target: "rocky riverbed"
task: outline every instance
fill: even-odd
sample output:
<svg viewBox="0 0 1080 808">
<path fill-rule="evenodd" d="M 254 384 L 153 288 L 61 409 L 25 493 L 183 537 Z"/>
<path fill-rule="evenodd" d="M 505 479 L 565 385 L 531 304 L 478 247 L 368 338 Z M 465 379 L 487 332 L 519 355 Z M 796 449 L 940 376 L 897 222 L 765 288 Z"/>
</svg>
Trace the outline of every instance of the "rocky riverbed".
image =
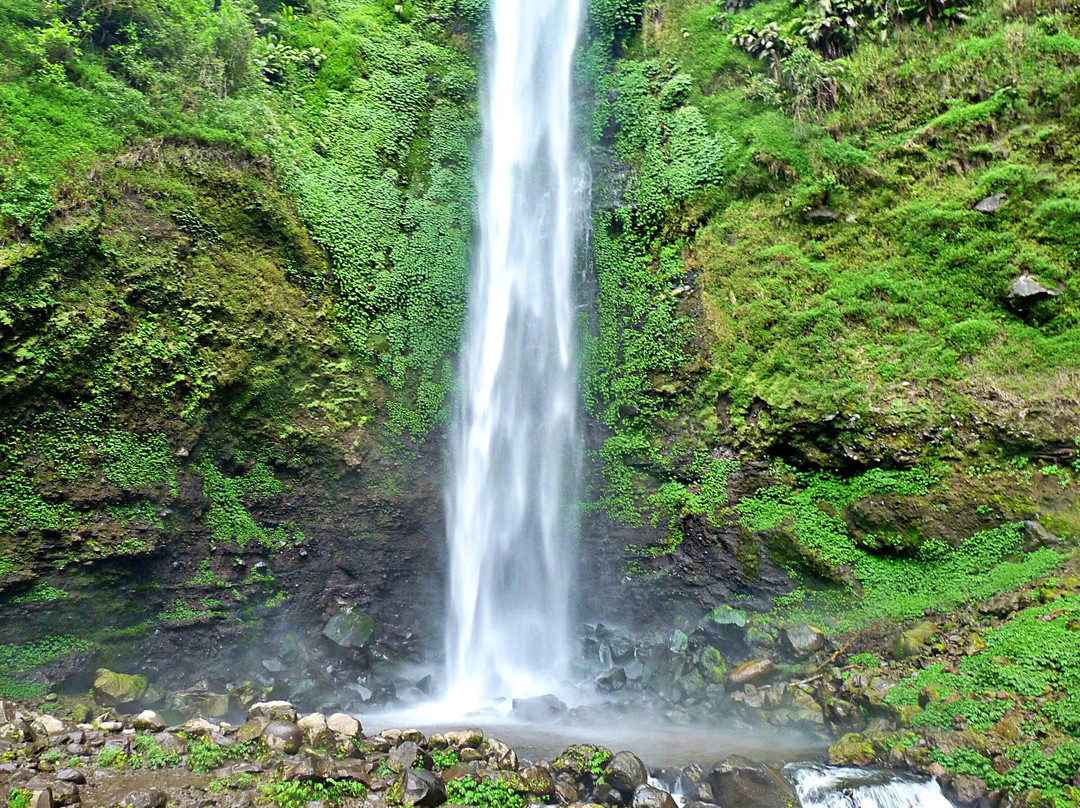
<svg viewBox="0 0 1080 808">
<path fill-rule="evenodd" d="M 475 728 L 427 735 L 416 729 L 392 729 L 366 736 L 359 720 L 345 713 L 301 715 L 286 701 L 252 703 L 242 725 L 193 719 L 171 727 L 160 714 L 149 709 L 131 717 L 109 713 L 79 723 L 11 702 L 0 703 L 4 723 L 0 727 L 0 781 L 10 788 L 9 805 L 48 808 L 55 806 L 126 806 L 133 808 L 278 805 L 316 808 L 337 805 L 383 808 L 394 805 L 436 808 L 445 804 L 464 804 L 492 808 L 520 808 L 529 803 L 544 805 L 604 805 L 622 808 L 707 808 L 718 805 L 745 808 L 787 808 L 795 803 L 794 788 L 776 767 L 732 755 L 708 769 L 697 765 L 651 772 L 636 754 L 595 745 L 572 745 L 552 760 L 524 760 L 511 747 Z M 48 705 L 56 713 L 63 705 Z"/>
</svg>

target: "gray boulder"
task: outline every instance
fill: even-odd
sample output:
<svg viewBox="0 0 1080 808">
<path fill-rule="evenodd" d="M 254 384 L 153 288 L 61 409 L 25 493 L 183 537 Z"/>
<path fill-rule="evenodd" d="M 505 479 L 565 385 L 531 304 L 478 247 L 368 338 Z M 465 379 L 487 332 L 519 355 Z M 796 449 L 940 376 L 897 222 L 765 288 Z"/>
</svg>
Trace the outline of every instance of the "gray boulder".
<svg viewBox="0 0 1080 808">
<path fill-rule="evenodd" d="M 129 794 L 120 802 L 121 808 L 165 808 L 167 801 L 167 794 L 159 789 L 151 789 L 146 791 L 136 791 Z"/>
<path fill-rule="evenodd" d="M 400 777 L 390 792 L 391 799 L 399 802 L 403 805 L 414 805 L 423 808 L 436 808 L 446 802 L 446 787 L 440 777 L 433 772 L 425 770 L 409 769 L 402 773 Z"/>
<path fill-rule="evenodd" d="M 1016 308 L 1025 308 L 1034 304 L 1060 295 L 1061 290 L 1052 290 L 1044 286 L 1031 276 L 1023 273 L 1012 282 L 1008 295 L 1008 302 Z"/>
<path fill-rule="evenodd" d="M 677 804 L 671 795 L 667 792 L 649 785 L 644 784 L 637 787 L 633 794 L 630 804 L 630 808 L 678 808 Z"/>
<path fill-rule="evenodd" d="M 1005 194 L 998 193 L 985 197 L 975 204 L 974 209 L 975 211 L 989 215 L 995 213 L 1003 201 L 1007 198 Z"/>
<path fill-rule="evenodd" d="M 800 623 L 783 628 L 782 636 L 785 645 L 796 657 L 807 657 L 825 646 L 825 639 L 822 631 L 805 623 Z"/>
<path fill-rule="evenodd" d="M 646 768 L 642 760 L 632 753 L 627 751 L 622 751 L 613 756 L 604 775 L 605 781 L 625 796 L 633 795 L 638 787 L 647 783 L 648 775 Z"/>
<path fill-rule="evenodd" d="M 734 754 L 713 767 L 709 772 L 708 779 L 715 801 L 722 806 L 738 806 L 742 808 L 789 808 L 797 803 L 793 787 L 780 773 L 763 764 Z"/>
<path fill-rule="evenodd" d="M 514 718 L 527 723 L 550 723 L 564 717 L 568 711 L 568 706 L 555 696 L 551 694 L 523 699 L 517 699 L 513 700 L 512 714 Z"/>
<path fill-rule="evenodd" d="M 270 722 L 262 732 L 262 737 L 268 748 L 273 751 L 285 754 L 295 754 L 300 748 L 303 743 L 303 734 L 301 730 L 295 723 L 275 720 Z"/>
</svg>

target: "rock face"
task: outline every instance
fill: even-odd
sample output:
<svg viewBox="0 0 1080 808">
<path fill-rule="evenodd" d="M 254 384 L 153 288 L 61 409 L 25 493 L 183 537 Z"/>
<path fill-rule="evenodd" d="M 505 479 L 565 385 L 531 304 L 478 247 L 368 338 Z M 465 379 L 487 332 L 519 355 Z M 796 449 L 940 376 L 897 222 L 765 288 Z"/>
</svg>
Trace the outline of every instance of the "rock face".
<svg viewBox="0 0 1080 808">
<path fill-rule="evenodd" d="M 777 772 L 765 765 L 734 754 L 713 767 L 708 774 L 708 780 L 714 800 L 721 806 L 737 806 L 741 808 L 788 808 L 797 804 L 793 787 Z"/>
<path fill-rule="evenodd" d="M 365 612 L 354 605 L 346 605 L 328 621 L 323 630 L 323 635 L 338 645 L 347 648 L 362 648 L 369 644 L 376 636 L 378 629 L 376 622 Z"/>
<path fill-rule="evenodd" d="M 98 670 L 93 685 L 95 696 L 105 704 L 118 706 L 131 704 L 140 700 L 147 691 L 148 683 L 144 676 L 120 674 L 103 668 Z"/>
</svg>

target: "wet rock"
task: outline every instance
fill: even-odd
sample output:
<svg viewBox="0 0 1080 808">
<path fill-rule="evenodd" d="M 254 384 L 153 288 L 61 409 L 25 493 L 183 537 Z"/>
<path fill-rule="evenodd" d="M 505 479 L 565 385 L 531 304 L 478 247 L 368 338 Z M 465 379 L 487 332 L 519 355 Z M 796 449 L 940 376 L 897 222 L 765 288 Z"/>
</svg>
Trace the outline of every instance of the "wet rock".
<svg viewBox="0 0 1080 808">
<path fill-rule="evenodd" d="M 116 706 L 127 705 L 138 701 L 145 695 L 148 685 L 147 681 L 143 676 L 122 674 L 102 668 L 97 671 L 93 687 L 94 694 L 98 700 L 107 705 Z"/>
<path fill-rule="evenodd" d="M 275 720 L 268 723 L 262 733 L 262 737 L 268 748 L 273 751 L 285 754 L 296 754 L 303 742 L 303 733 L 296 724 L 288 721 Z"/>
<path fill-rule="evenodd" d="M 362 732 L 362 726 L 360 722 L 352 716 L 341 713 L 334 713 L 326 720 L 327 728 L 333 732 L 348 737 L 360 737 Z"/>
<path fill-rule="evenodd" d="M 551 723 L 565 716 L 568 710 L 566 704 L 551 694 L 525 699 L 513 699 L 512 717 L 527 723 Z"/>
<path fill-rule="evenodd" d="M 132 722 L 132 726 L 137 730 L 144 730 L 154 732 L 158 732 L 167 728 L 168 723 L 160 714 L 153 710 L 144 710 L 135 717 Z"/>
<path fill-rule="evenodd" d="M 633 793 L 630 808 L 679 808 L 671 795 L 667 792 L 647 784 L 642 784 L 637 787 Z"/>
<path fill-rule="evenodd" d="M 579 793 L 574 779 L 568 775 L 559 775 L 555 782 L 554 796 L 560 804 L 569 805 L 577 802 L 579 798 Z"/>
<path fill-rule="evenodd" d="M 128 794 L 120 803 L 121 808 L 165 808 L 167 801 L 167 796 L 165 792 L 158 789 L 153 789 L 145 791 L 136 791 Z"/>
<path fill-rule="evenodd" d="M 477 770 L 476 764 L 468 763 L 458 763 L 440 772 L 440 775 L 444 782 L 448 782 L 465 777 L 475 777 Z"/>
<path fill-rule="evenodd" d="M 646 767 L 639 757 L 628 751 L 621 751 L 611 758 L 604 775 L 605 781 L 625 796 L 633 795 L 638 787 L 646 783 L 648 778 Z"/>
<path fill-rule="evenodd" d="M 849 733 L 829 747 L 828 753 L 829 763 L 835 766 L 866 766 L 874 761 L 875 753 L 873 746 L 862 734 Z"/>
<path fill-rule="evenodd" d="M 618 691 L 624 688 L 627 682 L 627 677 L 625 669 L 621 667 L 615 667 L 604 673 L 599 675 L 596 680 L 596 686 L 599 693 L 610 693 Z"/>
<path fill-rule="evenodd" d="M 964 806 L 984 805 L 989 795 L 989 790 L 985 781 L 977 777 L 961 774 L 952 778 L 946 789 L 946 794 L 955 804 Z"/>
<path fill-rule="evenodd" d="M 488 760 L 492 767 L 500 770 L 509 771 L 517 771 L 519 767 L 517 752 L 504 743 L 494 738 L 488 740 Z"/>
<path fill-rule="evenodd" d="M 337 771 L 333 762 L 327 758 L 311 754 L 305 754 L 285 772 L 284 779 L 291 782 L 301 781 L 306 782 L 324 782 L 329 779 L 336 779 Z"/>
<path fill-rule="evenodd" d="M 728 682 L 731 686 L 740 687 L 744 685 L 757 683 L 769 678 L 775 673 L 775 665 L 770 659 L 760 659 L 746 662 L 733 669 L 729 675 Z"/>
<path fill-rule="evenodd" d="M 60 720 L 54 716 L 47 714 L 43 714 L 36 719 L 34 723 L 42 728 L 48 736 L 55 736 L 63 734 L 67 731 L 67 726 Z"/>
<path fill-rule="evenodd" d="M 446 787 L 442 780 L 435 773 L 425 770 L 409 769 L 402 774 L 391 790 L 389 796 L 391 802 L 399 802 L 403 805 L 415 805 L 421 808 L 436 808 L 446 802 Z"/>
<path fill-rule="evenodd" d="M 937 629 L 934 623 L 925 621 L 902 633 L 893 648 L 893 658 L 900 660 L 916 656 L 926 650 L 926 645 Z"/>
<path fill-rule="evenodd" d="M 425 754 L 415 742 L 408 741 L 400 744 L 389 753 L 386 763 L 389 768 L 396 772 L 400 772 L 414 767 L 419 762 L 420 766 L 425 766 Z"/>
<path fill-rule="evenodd" d="M 1035 520 L 1025 520 L 1024 525 L 1025 541 L 1024 548 L 1025 552 L 1033 552 L 1039 549 L 1048 548 L 1054 548 L 1060 546 L 1062 542 L 1060 538 L 1052 533 Z"/>
<path fill-rule="evenodd" d="M 252 704 L 248 711 L 248 720 L 265 719 L 270 721 L 277 720 L 288 722 L 296 722 L 298 715 L 292 704 L 287 701 L 278 700 L 274 701 L 259 702 Z"/>
<path fill-rule="evenodd" d="M 999 194 L 989 195 L 977 202 L 974 207 L 975 211 L 989 215 L 995 213 L 1003 201 L 1007 198 L 1005 194 Z"/>
<path fill-rule="evenodd" d="M 714 798 L 719 805 L 743 808 L 788 808 L 796 803 L 793 788 L 779 773 L 765 765 L 734 754 L 713 767 L 709 772 L 708 779 Z"/>
<path fill-rule="evenodd" d="M 540 765 L 533 765 L 525 768 L 520 775 L 528 792 L 538 797 L 551 797 L 555 795 L 555 783 L 549 770 Z"/>
<path fill-rule="evenodd" d="M 796 657 L 806 657 L 823 648 L 825 644 L 825 638 L 822 631 L 805 623 L 801 623 L 784 628 L 781 634 L 784 644 Z"/>
<path fill-rule="evenodd" d="M 327 721 L 324 715 L 320 713 L 312 713 L 299 718 L 296 723 L 310 743 L 317 744 L 320 740 L 324 740 L 324 736 L 328 731 Z"/>
<path fill-rule="evenodd" d="M 378 630 L 377 624 L 366 612 L 351 604 L 345 606 L 329 620 L 323 630 L 323 635 L 336 644 L 345 648 L 362 648 L 371 642 L 377 634 Z"/>
<path fill-rule="evenodd" d="M 1008 302 L 1015 308 L 1024 309 L 1039 302 L 1061 295 L 1061 290 L 1052 290 L 1044 286 L 1028 274 L 1019 275 L 1012 283 L 1008 295 Z"/>
</svg>

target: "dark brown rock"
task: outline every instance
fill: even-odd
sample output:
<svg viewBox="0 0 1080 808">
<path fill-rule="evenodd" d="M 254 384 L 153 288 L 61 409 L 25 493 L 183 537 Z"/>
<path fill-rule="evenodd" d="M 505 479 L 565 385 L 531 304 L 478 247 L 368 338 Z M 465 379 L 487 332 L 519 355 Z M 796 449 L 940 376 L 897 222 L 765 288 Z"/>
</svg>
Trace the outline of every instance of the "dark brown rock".
<svg viewBox="0 0 1080 808">
<path fill-rule="evenodd" d="M 734 754 L 713 767 L 707 776 L 715 799 L 720 806 L 738 806 L 742 808 L 788 808 L 796 803 L 793 787 L 777 772 L 765 765 Z"/>
</svg>

